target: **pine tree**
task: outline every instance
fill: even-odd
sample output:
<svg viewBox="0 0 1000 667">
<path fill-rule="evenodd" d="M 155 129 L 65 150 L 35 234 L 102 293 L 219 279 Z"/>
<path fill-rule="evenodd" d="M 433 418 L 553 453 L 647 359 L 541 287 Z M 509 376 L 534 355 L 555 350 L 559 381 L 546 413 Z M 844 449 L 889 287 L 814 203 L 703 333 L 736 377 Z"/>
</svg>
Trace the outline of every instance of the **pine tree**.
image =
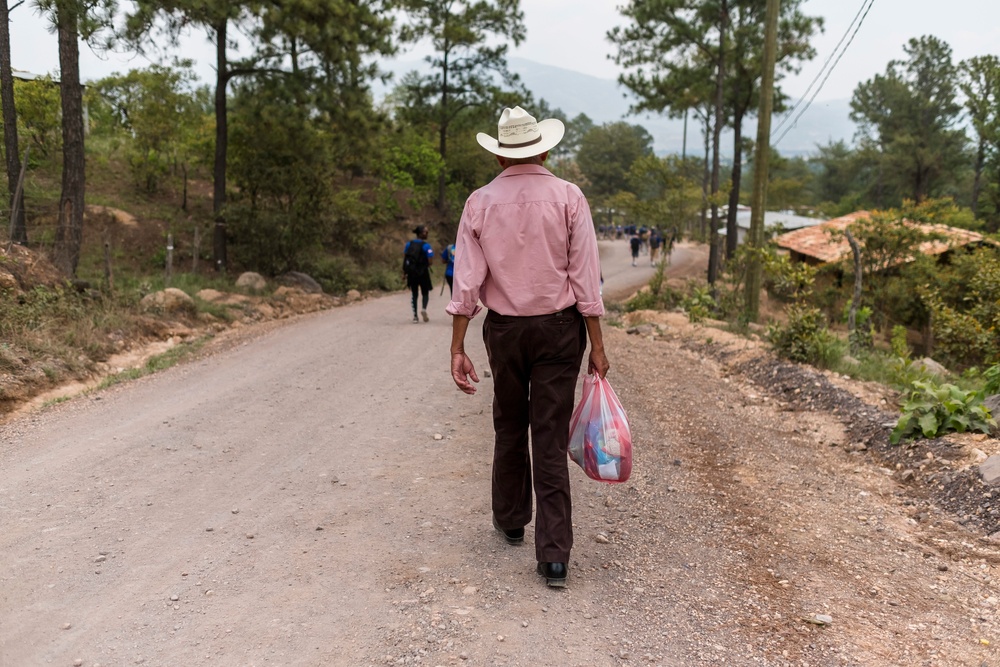
<svg viewBox="0 0 1000 667">
<path fill-rule="evenodd" d="M 426 120 L 437 128 L 440 155 L 446 162 L 449 128 L 458 115 L 467 109 L 490 107 L 504 90 L 514 89 L 520 92 L 519 80 L 507 67 L 506 56 L 509 45 L 518 45 L 526 36 L 519 0 L 400 0 L 399 4 L 409 18 L 401 31 L 400 38 L 405 44 L 429 39 L 434 53 L 427 58 L 432 73 L 409 77 L 404 83 L 407 101 L 414 111 L 423 113 Z M 437 207 L 442 214 L 446 211 L 446 173 L 442 170 L 439 179 Z M 499 39 L 502 43 L 493 46 L 493 41 Z"/>
<path fill-rule="evenodd" d="M 9 201 L 12 218 L 10 222 L 10 241 L 23 244 L 27 242 L 27 233 L 25 217 L 23 192 L 18 192 L 18 184 L 21 170 L 20 151 L 17 129 L 17 118 L 14 101 L 13 81 L 10 50 L 9 15 L 9 7 L 6 0 L 0 0 L 0 105 L 3 113 L 4 141 L 5 158 L 8 186 L 10 197 Z"/>
</svg>

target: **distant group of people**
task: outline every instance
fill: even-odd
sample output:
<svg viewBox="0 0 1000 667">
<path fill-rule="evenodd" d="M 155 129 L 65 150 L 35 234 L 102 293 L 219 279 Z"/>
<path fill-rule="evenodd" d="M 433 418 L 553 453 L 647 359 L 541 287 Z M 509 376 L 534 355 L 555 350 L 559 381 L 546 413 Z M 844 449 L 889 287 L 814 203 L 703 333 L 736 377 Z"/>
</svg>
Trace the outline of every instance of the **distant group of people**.
<svg viewBox="0 0 1000 667">
<path fill-rule="evenodd" d="M 669 264 L 674 244 L 677 238 L 678 232 L 676 228 L 662 232 L 656 227 L 651 228 L 631 226 L 625 228 L 628 235 L 632 260 L 632 266 L 638 266 L 639 256 L 648 254 L 651 267 L 656 265 L 661 249 L 663 250 L 664 260 Z"/>
</svg>

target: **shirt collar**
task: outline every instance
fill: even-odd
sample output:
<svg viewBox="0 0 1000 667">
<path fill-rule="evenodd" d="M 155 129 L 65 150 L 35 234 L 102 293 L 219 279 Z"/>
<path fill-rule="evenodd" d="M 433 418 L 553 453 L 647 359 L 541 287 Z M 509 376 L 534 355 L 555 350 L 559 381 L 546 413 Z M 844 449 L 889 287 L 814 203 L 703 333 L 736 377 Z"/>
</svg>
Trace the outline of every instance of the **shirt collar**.
<svg viewBox="0 0 1000 667">
<path fill-rule="evenodd" d="M 554 176 L 551 172 L 543 166 L 531 164 L 518 164 L 505 168 L 496 178 L 530 174 L 549 176 Z"/>
</svg>

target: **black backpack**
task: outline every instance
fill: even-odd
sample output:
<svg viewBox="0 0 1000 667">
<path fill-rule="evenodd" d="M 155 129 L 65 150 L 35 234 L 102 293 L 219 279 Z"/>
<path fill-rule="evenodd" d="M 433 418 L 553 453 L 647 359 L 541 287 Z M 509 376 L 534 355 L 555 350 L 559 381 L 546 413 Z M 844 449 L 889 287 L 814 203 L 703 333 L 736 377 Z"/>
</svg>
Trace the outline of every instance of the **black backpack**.
<svg viewBox="0 0 1000 667">
<path fill-rule="evenodd" d="M 420 277 L 428 270 L 429 264 L 423 241 L 419 240 L 410 240 L 407 245 L 404 252 L 403 273 L 409 277 Z"/>
</svg>

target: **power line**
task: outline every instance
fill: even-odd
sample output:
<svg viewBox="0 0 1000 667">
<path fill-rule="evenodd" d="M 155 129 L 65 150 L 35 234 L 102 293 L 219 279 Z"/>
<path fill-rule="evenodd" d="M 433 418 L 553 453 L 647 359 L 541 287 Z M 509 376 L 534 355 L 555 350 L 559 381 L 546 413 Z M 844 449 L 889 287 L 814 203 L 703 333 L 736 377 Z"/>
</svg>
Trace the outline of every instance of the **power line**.
<svg viewBox="0 0 1000 667">
<path fill-rule="evenodd" d="M 850 39 L 840 52 L 833 64 L 827 71 L 820 85 L 812 95 L 804 108 L 798 113 L 793 121 L 785 127 L 784 132 L 771 144 L 776 147 L 792 128 L 794 128 L 798 121 L 808 109 L 829 78 L 832 72 L 840 61 L 843 55 L 853 42 L 860 28 L 874 3 L 875 0 L 868 0 L 868 3 L 860 20 L 855 27 Z"/>
<path fill-rule="evenodd" d="M 787 111 L 774 129 L 774 132 L 778 132 L 791 117 L 799 106 L 804 101 L 826 70 L 855 25 L 864 10 L 866 4 L 870 0 L 862 0 L 857 12 L 832 51 L 831 51 L 823 65 L 812 80 L 806 90 L 792 108 Z"/>
</svg>

